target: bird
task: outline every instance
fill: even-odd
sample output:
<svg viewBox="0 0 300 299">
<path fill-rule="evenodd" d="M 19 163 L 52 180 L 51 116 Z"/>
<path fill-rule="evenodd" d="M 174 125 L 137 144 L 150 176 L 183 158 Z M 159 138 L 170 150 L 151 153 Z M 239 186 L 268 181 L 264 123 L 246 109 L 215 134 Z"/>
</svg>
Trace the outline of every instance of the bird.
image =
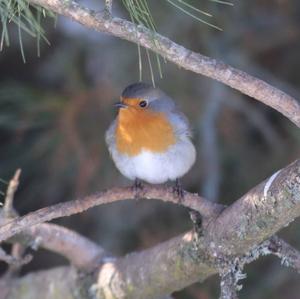
<svg viewBox="0 0 300 299">
<path fill-rule="evenodd" d="M 137 186 L 142 181 L 152 184 L 162 184 L 168 181 L 175 181 L 177 188 L 180 188 L 179 178 L 186 174 L 195 162 L 196 156 L 196 151 L 191 139 L 192 135 L 188 119 L 179 109 L 171 97 L 158 88 L 146 83 L 138 82 L 130 85 L 125 88 L 122 93 L 119 101 L 115 105 L 118 109 L 118 114 L 106 132 L 105 140 L 110 154 L 117 168 L 123 176 L 134 181 Z"/>
</svg>

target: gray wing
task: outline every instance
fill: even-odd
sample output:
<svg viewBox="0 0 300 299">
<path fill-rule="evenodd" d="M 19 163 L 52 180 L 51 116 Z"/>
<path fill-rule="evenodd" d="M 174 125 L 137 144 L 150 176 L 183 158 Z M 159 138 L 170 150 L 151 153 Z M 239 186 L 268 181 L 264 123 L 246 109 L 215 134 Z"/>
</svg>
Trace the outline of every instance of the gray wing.
<svg viewBox="0 0 300 299">
<path fill-rule="evenodd" d="M 180 111 L 176 108 L 174 108 L 172 112 L 169 114 L 169 118 L 171 122 L 175 129 L 175 134 L 178 136 L 192 137 L 192 132 L 190 124 L 188 118 Z"/>
<path fill-rule="evenodd" d="M 191 137 L 192 135 L 191 129 L 187 118 L 177 107 L 174 101 L 169 97 L 165 95 L 163 98 L 159 98 L 159 102 L 158 100 L 154 100 L 149 103 L 149 106 L 152 110 L 166 113 L 172 124 L 175 129 L 175 133 L 178 137 L 179 136 Z"/>
</svg>

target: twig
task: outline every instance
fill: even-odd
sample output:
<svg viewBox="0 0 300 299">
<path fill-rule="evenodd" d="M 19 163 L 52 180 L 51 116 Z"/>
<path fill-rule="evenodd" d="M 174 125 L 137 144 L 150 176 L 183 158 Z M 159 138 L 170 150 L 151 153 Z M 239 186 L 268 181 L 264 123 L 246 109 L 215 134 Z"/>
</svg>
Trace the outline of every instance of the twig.
<svg viewBox="0 0 300 299">
<path fill-rule="evenodd" d="M 0 247 L 0 260 L 6 262 L 7 264 L 11 264 L 15 263 L 15 259 L 13 257 L 9 255 Z"/>
<path fill-rule="evenodd" d="M 102 32 L 136 43 L 161 55 L 166 59 L 173 62 L 181 67 L 206 76 L 221 82 L 273 108 L 283 114 L 300 128 L 300 103 L 292 97 L 280 90 L 259 79 L 232 67 L 222 62 L 191 51 L 175 43 L 169 39 L 150 30 L 140 25 L 136 25 L 131 22 L 118 18 L 107 18 L 105 14 L 98 14 L 94 11 L 80 5 L 76 1 L 44 0 L 29 0 L 30 3 L 39 5 L 47 9 L 72 19 L 89 28 Z"/>
<path fill-rule="evenodd" d="M 0 242 L 5 240 L 33 225 L 49 221 L 54 219 L 79 213 L 98 205 L 110 203 L 117 201 L 124 200 L 136 197 L 136 191 L 131 187 L 126 187 L 124 188 L 113 188 L 104 192 L 81 199 L 58 204 L 38 210 L 13 220 L 0 228 Z M 185 192 L 184 198 L 182 198 L 179 202 L 177 197 L 172 190 L 172 188 L 166 187 L 160 187 L 145 185 L 142 191 L 137 195 L 149 199 L 159 199 L 164 201 L 182 205 L 198 211 L 204 218 L 216 217 L 224 208 L 224 206 L 210 202 L 196 194 Z"/>
<path fill-rule="evenodd" d="M 24 258 L 18 259 L 10 255 L 8 255 L 0 246 L 0 260 L 5 262 L 10 265 L 14 265 L 19 266 L 29 263 L 31 261 L 32 257 L 31 255 L 26 255 Z"/>
<path fill-rule="evenodd" d="M 14 259 L 19 260 L 21 260 L 25 252 L 26 248 L 26 247 L 19 243 L 14 243 L 12 246 L 11 255 Z M 10 264 L 5 274 L 6 277 L 12 277 L 17 275 L 21 269 L 23 265 L 19 263 L 15 264 L 14 262 L 14 264 Z"/>
<path fill-rule="evenodd" d="M 81 235 L 71 230 L 54 224 L 44 223 L 25 228 L 21 233 L 6 241 L 13 244 L 13 248 L 19 251 L 20 248 L 15 248 L 18 244 L 21 248 L 21 254 L 17 253 L 18 256 L 22 256 L 22 246 L 30 247 L 36 251 L 40 247 L 56 253 L 68 259 L 70 263 L 79 269 L 88 270 L 94 269 L 101 261 L 105 256 L 109 256 L 100 246 Z M 13 257 L 17 256 L 12 252 Z"/>
<path fill-rule="evenodd" d="M 21 173 L 21 169 L 18 169 L 15 173 L 13 178 L 10 181 L 8 186 L 4 203 L 3 208 L 3 212 L 5 216 L 5 217 L 10 218 L 8 217 L 16 216 L 16 214 L 14 210 L 13 205 L 14 196 L 19 184 L 19 178 Z"/>
<path fill-rule="evenodd" d="M 269 249 L 271 254 L 275 255 L 281 259 L 281 261 L 282 265 L 283 265 L 294 268 L 300 275 L 300 252 L 296 249 L 294 248 L 283 240 L 276 236 L 274 236 L 270 239 L 269 243 L 268 248 Z"/>
</svg>

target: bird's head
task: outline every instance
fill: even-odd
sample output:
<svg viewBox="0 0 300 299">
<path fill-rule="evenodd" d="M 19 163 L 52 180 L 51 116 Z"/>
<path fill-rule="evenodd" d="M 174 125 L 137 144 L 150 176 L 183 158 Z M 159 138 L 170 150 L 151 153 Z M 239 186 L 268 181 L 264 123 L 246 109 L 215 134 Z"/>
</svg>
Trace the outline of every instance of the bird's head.
<svg viewBox="0 0 300 299">
<path fill-rule="evenodd" d="M 125 109 L 129 111 L 137 113 L 141 112 L 142 113 L 148 111 L 164 113 L 170 112 L 174 107 L 174 102 L 163 92 L 159 89 L 145 83 L 140 82 L 136 83 L 130 85 L 125 88 L 121 95 L 120 102 L 116 103 L 116 106 L 121 109 Z"/>
</svg>

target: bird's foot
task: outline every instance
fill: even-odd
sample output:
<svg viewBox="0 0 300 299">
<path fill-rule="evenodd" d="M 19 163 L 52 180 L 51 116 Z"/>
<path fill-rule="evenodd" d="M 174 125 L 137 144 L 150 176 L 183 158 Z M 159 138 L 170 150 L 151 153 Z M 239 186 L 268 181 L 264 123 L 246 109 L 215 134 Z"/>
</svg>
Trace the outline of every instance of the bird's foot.
<svg viewBox="0 0 300 299">
<path fill-rule="evenodd" d="M 175 184 L 173 187 L 173 193 L 179 200 L 179 202 L 180 204 L 184 197 L 184 192 L 185 192 L 179 180 L 180 179 L 176 179 Z"/>
<path fill-rule="evenodd" d="M 136 178 L 132 187 L 132 191 L 133 189 L 135 196 L 134 194 L 135 199 L 138 199 L 140 196 L 141 190 L 142 192 L 144 187 L 142 181 Z"/>
</svg>

